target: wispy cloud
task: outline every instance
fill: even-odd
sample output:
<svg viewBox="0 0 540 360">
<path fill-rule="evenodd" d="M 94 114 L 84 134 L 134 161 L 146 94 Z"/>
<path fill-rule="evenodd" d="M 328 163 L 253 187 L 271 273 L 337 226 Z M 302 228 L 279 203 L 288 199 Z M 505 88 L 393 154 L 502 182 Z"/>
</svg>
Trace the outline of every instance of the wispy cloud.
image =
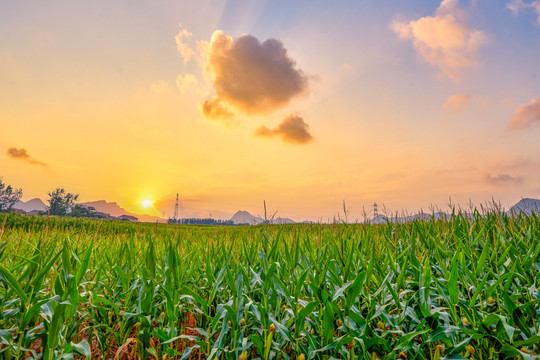
<svg viewBox="0 0 540 360">
<path fill-rule="evenodd" d="M 191 58 L 197 54 L 195 50 L 186 42 L 193 34 L 183 27 L 182 24 L 179 24 L 180 28 L 179 32 L 175 38 L 178 50 L 180 54 L 183 58 L 184 63 L 188 63 L 191 59 Z"/>
<path fill-rule="evenodd" d="M 507 126 L 511 129 L 522 129 L 531 127 L 534 122 L 540 122 L 540 97 L 535 99 L 531 99 L 531 104 L 521 106 L 516 109 L 512 119 Z"/>
<path fill-rule="evenodd" d="M 477 51 L 488 41 L 485 32 L 470 28 L 465 23 L 466 12 L 460 8 L 458 0 L 443 0 L 433 16 L 426 16 L 410 22 L 395 21 L 391 24 L 391 28 L 400 38 L 411 40 L 417 52 L 425 61 L 438 67 L 441 75 L 456 81 L 460 79 L 462 69 L 475 65 Z"/>
<path fill-rule="evenodd" d="M 185 93 L 192 92 L 199 93 L 200 91 L 198 88 L 198 81 L 196 77 L 194 75 L 190 74 L 183 74 L 185 75 L 179 74 L 176 80 L 176 85 L 178 89 L 179 89 L 181 93 Z"/>
<path fill-rule="evenodd" d="M 30 156 L 25 148 L 21 148 L 19 149 L 15 147 L 12 147 L 7 150 L 7 156 L 16 159 L 18 159 L 26 161 L 33 165 L 37 165 L 46 166 L 48 165 Z"/>
<path fill-rule="evenodd" d="M 444 110 L 448 112 L 459 112 L 463 111 L 466 105 L 471 102 L 472 98 L 470 95 L 464 94 L 457 94 L 449 97 L 445 104 L 443 106 Z"/>
<path fill-rule="evenodd" d="M 523 183 L 523 178 L 521 177 L 517 177 L 507 174 L 499 174 L 493 175 L 489 173 L 485 173 L 487 174 L 484 174 L 484 182 L 491 185 L 503 186 L 506 185 L 518 185 Z"/>
<path fill-rule="evenodd" d="M 282 141 L 297 144 L 305 144 L 310 142 L 314 139 L 309 130 L 309 126 L 299 115 L 291 114 L 282 121 L 277 127 L 270 129 L 265 126 L 262 126 L 255 130 L 255 135 L 261 137 L 280 137 Z"/>
<path fill-rule="evenodd" d="M 523 1 L 524 0 L 512 0 L 508 3 L 507 4 L 507 8 L 511 10 L 515 15 L 517 15 L 521 12 L 528 11 L 526 10 L 531 10 L 535 12 L 537 16 L 537 23 L 540 24 L 540 0 L 536 0 L 528 3 Z"/>
</svg>

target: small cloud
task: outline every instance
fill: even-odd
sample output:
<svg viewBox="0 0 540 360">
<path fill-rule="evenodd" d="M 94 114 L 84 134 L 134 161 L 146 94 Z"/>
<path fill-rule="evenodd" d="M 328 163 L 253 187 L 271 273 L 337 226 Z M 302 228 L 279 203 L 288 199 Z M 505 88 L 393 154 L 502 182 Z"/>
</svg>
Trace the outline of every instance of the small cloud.
<svg viewBox="0 0 540 360">
<path fill-rule="evenodd" d="M 196 77 L 194 75 L 190 74 L 184 74 L 186 75 L 179 74 L 176 80 L 176 85 L 178 89 L 179 89 L 181 93 L 186 93 L 191 91 L 195 92 L 199 92 L 198 87 L 198 81 Z"/>
<path fill-rule="evenodd" d="M 464 108 L 472 99 L 473 98 L 469 95 L 465 94 L 457 94 L 449 97 L 445 104 L 443 106 L 444 110 L 448 112 L 461 112 Z"/>
<path fill-rule="evenodd" d="M 234 39 L 220 31 L 216 31 L 212 36 L 211 41 L 208 45 L 206 56 L 208 61 L 206 69 L 213 80 L 213 86 L 220 102 L 224 102 L 247 114 L 266 113 L 287 106 L 292 99 L 308 92 L 308 79 L 302 70 L 296 68 L 296 63 L 288 54 L 281 40 L 270 38 L 261 43 L 258 39 L 250 35 L 243 35 Z"/>
<path fill-rule="evenodd" d="M 500 185 L 498 186 L 507 185 L 517 185 L 522 183 L 524 178 L 520 177 L 515 177 L 508 174 L 498 174 L 494 176 L 488 173 L 487 172 L 484 176 L 484 180 L 487 184 L 494 185 Z"/>
<path fill-rule="evenodd" d="M 309 130 L 309 125 L 299 115 L 291 114 L 282 121 L 278 126 L 273 129 L 270 129 L 265 126 L 262 126 L 256 129 L 255 135 L 259 137 L 265 137 L 269 138 L 277 136 L 281 137 L 282 141 L 297 144 L 305 144 L 310 142 L 314 139 Z"/>
<path fill-rule="evenodd" d="M 502 100 L 501 101 L 502 104 L 507 106 L 511 106 L 515 105 L 515 101 L 513 99 L 509 98 L 506 98 Z"/>
<path fill-rule="evenodd" d="M 26 149 L 22 148 L 18 149 L 16 147 L 12 147 L 7 150 L 7 155 L 12 158 L 26 161 L 33 165 L 36 165 L 47 166 L 46 164 L 34 158 L 29 155 Z"/>
<path fill-rule="evenodd" d="M 531 103 L 529 105 L 525 105 L 518 107 L 514 113 L 512 120 L 509 122 L 508 127 L 512 129 L 521 129 L 528 128 L 532 126 L 533 122 L 540 122 L 540 98 L 535 99 L 531 99 Z"/>
<path fill-rule="evenodd" d="M 467 27 L 463 20 L 466 16 L 466 12 L 459 7 L 459 0 L 443 0 L 433 16 L 426 16 L 414 21 L 407 22 L 395 21 L 391 24 L 391 28 L 400 38 L 411 40 L 417 52 L 425 61 L 438 67 L 441 75 L 456 81 L 461 79 L 461 69 L 476 65 L 476 53 L 487 41 L 487 37 L 484 32 Z"/>
<path fill-rule="evenodd" d="M 529 3 L 527 3 L 522 0 L 511 0 L 508 4 L 507 2 L 507 7 L 514 15 L 518 15 L 519 13 L 524 12 L 530 9 L 531 10 L 535 12 L 537 16 L 537 23 L 540 24 L 540 0 L 536 0 Z"/>
<path fill-rule="evenodd" d="M 223 122 L 229 128 L 235 127 L 239 124 L 234 118 L 234 114 L 231 112 L 224 106 L 220 103 L 219 99 L 216 98 L 212 100 L 206 100 L 201 106 L 201 111 L 205 117 Z"/>
<path fill-rule="evenodd" d="M 196 52 L 187 44 L 186 40 L 190 38 L 192 35 L 187 29 L 183 28 L 181 23 L 179 24 L 180 28 L 179 32 L 175 38 L 178 50 L 183 59 L 184 64 L 188 63 L 192 57 L 196 55 Z"/>
</svg>

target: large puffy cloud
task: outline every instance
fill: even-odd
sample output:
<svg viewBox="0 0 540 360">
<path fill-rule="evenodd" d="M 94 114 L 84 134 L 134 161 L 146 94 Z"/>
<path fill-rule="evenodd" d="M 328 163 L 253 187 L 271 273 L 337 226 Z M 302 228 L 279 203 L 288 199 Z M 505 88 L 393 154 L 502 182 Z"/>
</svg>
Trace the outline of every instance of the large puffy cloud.
<svg viewBox="0 0 540 360">
<path fill-rule="evenodd" d="M 224 102 L 247 114 L 267 113 L 286 106 L 294 98 L 306 93 L 308 89 L 308 79 L 301 69 L 297 69 L 295 61 L 288 54 L 281 41 L 274 39 L 268 39 L 261 43 L 258 39 L 250 35 L 244 35 L 234 39 L 220 31 L 215 31 L 206 50 L 207 62 L 206 69 L 213 79 L 213 86 L 220 102 Z"/>
<path fill-rule="evenodd" d="M 461 76 L 461 69 L 473 66 L 476 62 L 476 54 L 479 48 L 486 43 L 487 37 L 484 32 L 467 27 L 464 22 L 465 12 L 459 8 L 459 0 L 443 0 L 434 16 L 426 16 L 414 21 L 406 22 L 394 21 L 391 26 L 394 32 L 402 39 L 410 39 L 419 55 L 426 61 L 438 67 L 441 75 L 454 80 L 459 80 Z"/>
<path fill-rule="evenodd" d="M 310 142 L 314 139 L 309 130 L 309 126 L 303 119 L 303 118 L 295 114 L 291 114 L 282 121 L 278 126 L 273 129 L 270 129 L 265 126 L 262 126 L 255 130 L 255 135 L 261 137 L 280 137 L 282 141 L 297 144 L 305 144 Z"/>
<path fill-rule="evenodd" d="M 12 158 L 26 161 L 33 165 L 39 165 L 46 166 L 46 164 L 30 156 L 25 148 L 21 148 L 19 149 L 15 147 L 12 147 L 7 150 L 7 155 Z"/>
<path fill-rule="evenodd" d="M 527 3 L 522 0 L 512 0 L 508 3 L 507 4 L 507 8 L 509 9 L 516 15 L 523 11 L 525 11 L 529 9 L 533 10 L 536 13 L 537 17 L 537 23 L 540 24 L 540 0 L 536 0 L 529 3 Z"/>
<path fill-rule="evenodd" d="M 532 99 L 530 104 L 528 105 L 521 106 L 515 111 L 512 119 L 508 125 L 512 129 L 521 129 L 530 127 L 534 122 L 540 122 L 540 98 Z"/>
<path fill-rule="evenodd" d="M 195 56 L 204 71 L 203 78 L 211 83 L 216 95 L 207 99 L 200 106 L 201 113 L 207 118 L 219 121 L 231 128 L 237 126 L 239 122 L 235 114 L 247 115 L 256 120 L 256 116 L 271 113 L 288 106 L 292 100 L 309 93 L 309 80 L 302 70 L 298 68 L 281 41 L 273 38 L 262 41 L 251 35 L 244 35 L 234 38 L 218 30 L 213 33 L 210 42 L 198 41 L 196 51 L 186 43 L 192 34 L 183 28 L 176 37 L 178 50 L 186 63 Z M 273 130 L 262 126 L 255 131 L 258 136 L 269 137 L 279 136 L 283 141 L 300 144 L 313 140 L 308 125 L 299 115 L 291 115 Z M 197 80 L 192 74 L 185 74 L 177 77 L 177 86 L 183 93 L 198 89 Z"/>
<path fill-rule="evenodd" d="M 465 94 L 457 94 L 449 97 L 443 107 L 445 111 L 450 112 L 461 112 L 464 108 L 472 99 L 473 98 L 469 95 Z"/>
</svg>

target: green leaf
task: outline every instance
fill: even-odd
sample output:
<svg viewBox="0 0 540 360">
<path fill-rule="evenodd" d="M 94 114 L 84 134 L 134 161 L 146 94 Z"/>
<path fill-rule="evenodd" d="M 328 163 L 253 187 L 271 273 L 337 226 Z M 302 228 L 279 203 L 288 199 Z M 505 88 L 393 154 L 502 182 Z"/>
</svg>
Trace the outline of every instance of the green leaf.
<svg viewBox="0 0 540 360">
<path fill-rule="evenodd" d="M 87 341 L 86 340 L 82 340 L 82 341 L 76 344 L 72 342 L 71 344 L 74 348 L 77 353 L 86 357 L 87 360 L 91 359 L 91 349 Z"/>
<path fill-rule="evenodd" d="M 85 254 L 77 272 L 76 277 L 76 284 L 79 285 L 85 274 L 89 264 L 93 248 L 94 247 L 91 243 Z"/>
<path fill-rule="evenodd" d="M 333 296 L 331 301 L 333 302 L 335 301 L 344 294 L 345 290 L 351 286 L 354 282 L 355 281 L 349 281 L 342 286 L 336 290 Z"/>
<path fill-rule="evenodd" d="M 348 314 L 351 308 L 351 307 L 356 300 L 356 299 L 360 294 L 363 288 L 364 283 L 366 278 L 366 272 L 364 271 L 360 273 L 359 273 L 350 289 L 349 289 L 348 293 L 346 297 L 346 313 Z"/>
<path fill-rule="evenodd" d="M 25 307 L 26 306 L 28 302 L 28 298 L 26 294 L 22 288 L 17 280 L 8 268 L 7 268 L 2 264 L 0 264 L 0 276 L 17 294 L 21 300 L 21 305 Z"/>
</svg>

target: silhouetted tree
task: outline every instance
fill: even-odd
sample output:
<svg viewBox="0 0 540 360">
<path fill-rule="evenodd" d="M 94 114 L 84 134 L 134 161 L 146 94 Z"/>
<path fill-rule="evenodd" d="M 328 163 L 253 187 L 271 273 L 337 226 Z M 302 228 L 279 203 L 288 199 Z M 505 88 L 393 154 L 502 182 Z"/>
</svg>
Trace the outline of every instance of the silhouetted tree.
<svg viewBox="0 0 540 360">
<path fill-rule="evenodd" d="M 183 218 L 185 219 L 180 219 L 175 222 L 174 219 L 169 219 L 169 223 L 187 224 L 196 225 L 223 225 L 230 226 L 235 225 L 233 221 L 231 220 L 218 220 L 210 218 Z"/>
<path fill-rule="evenodd" d="M 58 188 L 52 192 L 48 192 L 49 197 L 48 201 L 49 205 L 48 210 L 50 215 L 64 216 L 68 214 L 72 209 L 75 205 L 75 203 L 78 199 L 79 195 L 77 194 L 68 193 L 62 188 Z"/>
<path fill-rule="evenodd" d="M 0 178 L 0 212 L 9 211 L 13 206 L 16 203 L 21 199 L 22 195 L 22 188 L 16 189 L 10 185 L 6 185 Z"/>
<path fill-rule="evenodd" d="M 71 209 L 71 211 L 66 215 L 73 217 L 78 217 L 93 218 L 96 210 L 94 207 L 82 205 L 83 204 L 75 204 Z"/>
</svg>

